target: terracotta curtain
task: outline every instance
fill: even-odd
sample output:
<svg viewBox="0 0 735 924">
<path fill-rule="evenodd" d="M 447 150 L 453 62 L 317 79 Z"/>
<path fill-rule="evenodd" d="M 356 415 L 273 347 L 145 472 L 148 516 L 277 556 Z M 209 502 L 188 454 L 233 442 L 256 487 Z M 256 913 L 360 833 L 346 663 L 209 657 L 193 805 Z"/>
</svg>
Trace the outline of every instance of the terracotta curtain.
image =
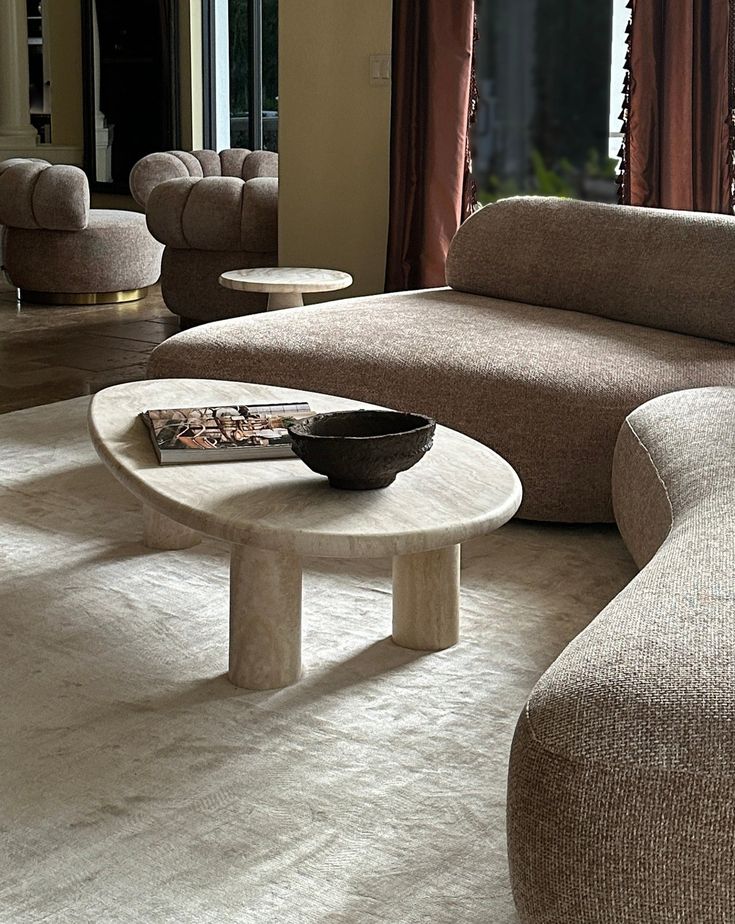
<svg viewBox="0 0 735 924">
<path fill-rule="evenodd" d="M 466 187 L 474 25 L 474 0 L 394 0 L 393 33 L 390 213 L 385 290 L 392 291 L 443 285 L 447 249 L 471 200 Z"/>
<path fill-rule="evenodd" d="M 731 13 L 729 0 L 630 0 L 629 54 L 626 87 L 625 138 L 621 176 L 621 201 L 628 204 L 687 210 L 732 213 L 732 108 Z"/>
</svg>

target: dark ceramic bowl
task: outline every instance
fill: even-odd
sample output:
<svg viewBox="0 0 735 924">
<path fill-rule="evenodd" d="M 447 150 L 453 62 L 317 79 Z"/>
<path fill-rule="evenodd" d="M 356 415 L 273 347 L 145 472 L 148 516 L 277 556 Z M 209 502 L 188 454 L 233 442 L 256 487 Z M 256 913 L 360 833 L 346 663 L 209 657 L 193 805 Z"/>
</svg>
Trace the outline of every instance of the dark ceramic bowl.
<svg viewBox="0 0 735 924">
<path fill-rule="evenodd" d="M 397 474 L 414 466 L 431 447 L 436 424 L 434 420 L 422 415 L 392 411 L 359 410 L 314 415 L 288 427 L 294 451 L 312 471 L 327 476 L 332 487 L 351 490 L 366 490 L 386 487 L 394 481 Z"/>
</svg>

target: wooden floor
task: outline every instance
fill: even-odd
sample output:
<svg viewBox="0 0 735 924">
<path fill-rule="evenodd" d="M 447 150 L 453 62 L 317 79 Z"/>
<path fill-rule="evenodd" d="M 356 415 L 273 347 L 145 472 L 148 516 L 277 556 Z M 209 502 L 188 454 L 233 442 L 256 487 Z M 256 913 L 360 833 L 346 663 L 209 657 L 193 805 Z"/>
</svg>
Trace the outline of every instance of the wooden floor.
<svg viewBox="0 0 735 924">
<path fill-rule="evenodd" d="M 0 279 L 0 413 L 90 394 L 110 385 L 145 378 L 147 357 L 157 344 L 178 331 L 178 318 L 166 309 L 157 286 L 143 300 L 123 305 L 68 307 L 21 304 L 16 301 L 16 291 Z"/>
</svg>

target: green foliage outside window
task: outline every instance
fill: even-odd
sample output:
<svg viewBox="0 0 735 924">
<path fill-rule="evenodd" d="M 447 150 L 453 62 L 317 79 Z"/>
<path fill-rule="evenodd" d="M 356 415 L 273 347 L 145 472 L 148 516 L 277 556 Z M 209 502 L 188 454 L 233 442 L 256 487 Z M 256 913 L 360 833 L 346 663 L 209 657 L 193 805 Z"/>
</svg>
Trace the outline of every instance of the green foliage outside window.
<svg viewBox="0 0 735 924">
<path fill-rule="evenodd" d="M 552 167 L 547 166 L 540 152 L 534 148 L 530 155 L 532 170 L 527 183 L 523 187 L 513 178 L 500 179 L 496 174 L 490 176 L 485 187 L 478 190 L 478 202 L 483 205 L 513 196 L 522 195 L 552 196 L 567 198 L 579 198 L 586 180 L 603 180 L 613 183 L 616 176 L 617 162 L 609 158 L 601 158 L 598 150 L 593 148 L 588 151 L 587 159 L 582 170 L 578 170 L 567 158 L 562 158 Z"/>
</svg>

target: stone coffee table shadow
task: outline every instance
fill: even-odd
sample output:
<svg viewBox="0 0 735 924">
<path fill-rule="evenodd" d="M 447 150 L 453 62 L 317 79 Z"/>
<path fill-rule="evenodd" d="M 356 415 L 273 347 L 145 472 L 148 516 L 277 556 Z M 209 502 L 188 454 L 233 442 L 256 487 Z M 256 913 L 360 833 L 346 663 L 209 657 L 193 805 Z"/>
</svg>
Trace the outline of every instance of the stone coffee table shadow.
<svg viewBox="0 0 735 924">
<path fill-rule="evenodd" d="M 296 681 L 301 673 L 301 629 L 302 557 L 350 558 L 393 557 L 393 641 L 400 646 L 420 650 L 443 650 L 458 642 L 460 595 L 460 542 L 496 529 L 513 516 L 521 501 L 520 481 L 510 465 L 490 449 L 453 430 L 437 426 L 433 449 L 386 489 L 359 492 L 336 490 L 296 458 L 158 466 L 146 427 L 138 415 L 146 409 L 261 403 L 307 400 L 315 412 L 355 409 L 374 405 L 288 388 L 204 380 L 178 379 L 128 383 L 103 390 L 92 398 L 89 415 L 90 434 L 98 455 L 115 476 L 146 506 L 145 542 L 154 549 L 181 549 L 196 544 L 200 532 L 231 544 L 229 680 L 237 686 L 252 689 L 280 688 Z"/>
</svg>

